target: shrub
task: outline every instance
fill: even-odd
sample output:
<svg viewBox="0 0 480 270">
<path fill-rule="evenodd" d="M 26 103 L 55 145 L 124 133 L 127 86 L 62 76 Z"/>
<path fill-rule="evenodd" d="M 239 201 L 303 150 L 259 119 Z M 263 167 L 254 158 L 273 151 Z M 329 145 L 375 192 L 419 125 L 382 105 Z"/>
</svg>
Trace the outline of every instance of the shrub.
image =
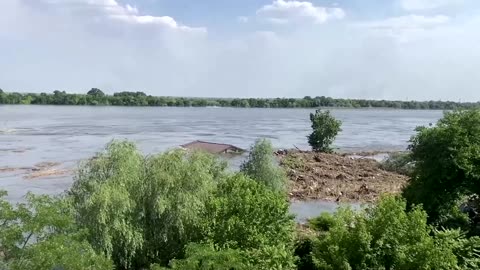
<svg viewBox="0 0 480 270">
<path fill-rule="evenodd" d="M 236 174 L 219 183 L 217 188 L 206 208 L 206 223 L 204 229 L 206 233 L 205 244 L 191 244 L 187 246 L 186 256 L 171 261 L 170 266 L 174 269 L 252 269 L 295 269 L 295 260 L 293 251 L 294 235 L 294 226 L 293 217 L 289 213 L 289 205 L 284 194 L 273 191 L 241 174 Z"/>
<path fill-rule="evenodd" d="M 335 119 L 330 113 L 330 111 L 323 111 L 319 109 L 314 113 L 316 114 L 311 113 L 310 116 L 311 126 L 313 131 L 308 137 L 308 142 L 314 151 L 321 152 L 333 152 L 331 145 L 337 135 L 341 130 L 341 121 Z"/>
<path fill-rule="evenodd" d="M 261 184 L 241 174 L 237 174 L 218 184 L 218 188 L 207 207 L 207 225 L 209 233 L 207 239 L 221 249 L 229 249 L 242 250 L 249 263 L 250 269 L 294 269 L 293 245 L 294 241 L 294 224 L 293 217 L 289 212 L 289 204 L 285 194 L 273 191 Z"/>
<path fill-rule="evenodd" d="M 113 270 L 113 263 L 106 258 L 94 252 L 93 248 L 86 242 L 84 233 L 75 226 L 72 212 L 68 201 L 60 198 L 27 194 L 25 203 L 20 203 L 14 206 L 2 198 L 7 192 L 0 192 L 0 261 L 0 269 L 22 270 L 27 269 L 49 270 L 54 269 L 69 269 Z"/>
<path fill-rule="evenodd" d="M 154 265 L 150 270 L 164 270 L 168 269 L 187 270 L 280 270 L 295 269 L 291 254 L 285 252 L 283 247 L 266 246 L 260 249 L 247 250 L 224 248 L 222 249 L 216 248 L 211 244 L 192 244 L 187 247 L 186 258 L 173 260 L 170 264 L 170 268 L 162 268 L 158 265 Z M 284 263 L 287 259 L 287 264 Z"/>
<path fill-rule="evenodd" d="M 246 175 L 273 190 L 278 191 L 285 191 L 287 181 L 285 173 L 281 167 L 277 163 L 273 154 L 274 151 L 271 142 L 265 139 L 257 140 L 251 148 L 248 159 L 242 164 L 240 170 Z"/>
<path fill-rule="evenodd" d="M 74 221 L 72 213 L 69 210 L 67 201 L 47 196 L 37 196 L 30 193 L 26 195 L 26 203 L 20 203 L 15 206 L 2 198 L 8 194 L 4 191 L 0 191 L 0 253 L 1 258 L 7 261 L 14 258 L 17 258 L 23 254 L 24 250 L 36 242 L 38 243 L 46 240 L 56 235 L 74 232 Z"/>
<path fill-rule="evenodd" d="M 297 258 L 296 265 L 298 270 L 312 270 L 316 269 L 313 261 L 312 252 L 313 248 L 313 244 L 315 240 L 316 234 L 312 232 L 307 233 L 299 232 L 296 239 L 295 246 L 295 255 Z"/>
<path fill-rule="evenodd" d="M 410 204 L 422 204 L 429 215 L 431 221 L 439 220 L 441 212 L 450 210 L 463 195 L 480 194 L 480 110 L 471 110 L 446 112 L 443 118 L 439 120 L 435 127 L 417 127 L 417 133 L 411 140 L 410 149 L 412 153 L 412 158 L 415 163 L 415 168 L 413 172 L 411 181 L 404 191 L 403 194 Z"/>
<path fill-rule="evenodd" d="M 220 183 L 211 201 L 207 206 L 209 235 L 209 239 L 217 245 L 221 247 L 225 247 L 245 249 L 259 249 L 265 246 L 278 246 L 285 245 L 288 249 L 293 243 L 294 233 L 294 225 L 293 216 L 289 214 L 289 204 L 286 195 L 269 190 L 262 185 L 240 174 L 237 174 Z"/>
<path fill-rule="evenodd" d="M 406 211 L 406 201 L 396 197 L 389 196 L 381 198 L 378 204 L 358 213 L 346 208 L 341 209 L 332 216 L 334 221 L 330 226 L 331 218 L 325 219 L 330 227 L 327 231 L 320 232 L 318 237 L 313 246 L 312 256 L 317 269 L 456 269 L 460 262 L 458 252 L 452 243 L 458 243 L 454 235 L 446 232 L 435 232 L 428 226 L 426 213 L 417 206 L 410 211 Z M 476 254 L 466 252 L 465 259 L 472 263 L 478 259 Z"/>
<path fill-rule="evenodd" d="M 163 268 L 157 265 L 153 266 L 150 270 L 164 270 L 168 269 L 187 270 L 248 270 L 253 269 L 248 266 L 248 260 L 245 253 L 240 250 L 228 249 L 222 249 L 220 250 L 216 248 L 211 244 L 189 244 L 186 249 L 186 258 L 178 260 L 179 259 L 173 260 L 170 264 L 170 268 Z"/>
<path fill-rule="evenodd" d="M 22 257 L 11 264 L 11 270 L 18 270 L 31 269 L 42 270 L 61 269 L 76 270 L 113 270 L 113 263 L 108 259 L 102 255 L 97 254 L 87 241 L 80 241 L 70 236 L 56 236 L 45 241 L 40 242 L 26 249 Z"/>
</svg>

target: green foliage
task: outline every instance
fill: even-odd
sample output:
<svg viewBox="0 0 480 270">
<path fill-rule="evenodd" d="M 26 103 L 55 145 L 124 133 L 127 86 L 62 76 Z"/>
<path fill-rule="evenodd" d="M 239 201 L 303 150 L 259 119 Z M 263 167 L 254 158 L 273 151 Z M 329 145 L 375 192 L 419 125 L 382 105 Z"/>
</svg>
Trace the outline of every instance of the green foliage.
<svg viewBox="0 0 480 270">
<path fill-rule="evenodd" d="M 248 250 L 224 248 L 222 249 L 216 248 L 211 244 L 190 244 L 186 250 L 186 258 L 178 260 L 173 260 L 170 264 L 170 268 L 162 268 L 158 265 L 152 266 L 151 270 L 175 269 L 182 270 L 270 270 L 278 270 L 295 269 L 294 261 L 290 253 L 285 251 L 284 247 L 265 246 L 260 249 Z"/>
<path fill-rule="evenodd" d="M 322 232 L 326 232 L 328 231 L 335 225 L 336 221 L 335 216 L 327 212 L 324 212 L 319 216 L 315 218 L 309 220 L 309 227 L 310 227 L 315 230 Z"/>
<path fill-rule="evenodd" d="M 189 153 L 179 150 L 146 157 L 142 156 L 133 144 L 126 142 L 112 142 L 105 151 L 99 154 L 81 167 L 70 193 L 77 213 L 77 221 L 80 226 L 90 229 L 89 239 L 92 245 L 113 259 L 117 267 L 137 269 L 158 262 L 164 265 L 172 259 L 183 255 L 184 247 L 188 242 L 202 239 L 202 227 L 205 214 L 205 205 L 210 198 L 217 182 L 222 178 L 225 165 L 209 155 L 197 152 Z"/>
<path fill-rule="evenodd" d="M 73 231 L 73 218 L 66 201 L 46 196 L 35 196 L 29 193 L 26 197 L 26 203 L 20 203 L 14 206 L 2 198 L 7 195 L 3 190 L 0 194 L 0 253 L 5 260 L 9 260 L 22 254 L 23 250 L 33 244 L 33 240 L 40 242 L 48 239 L 53 235 L 67 233 Z"/>
<path fill-rule="evenodd" d="M 310 116 L 311 126 L 313 131 L 308 137 L 308 142 L 314 151 L 321 152 L 332 152 L 331 145 L 337 135 L 341 130 L 341 121 L 337 120 L 331 115 L 329 111 L 316 110 L 315 114 L 311 113 Z"/>
<path fill-rule="evenodd" d="M 30 98 L 30 104 L 71 105 L 104 105 L 127 106 L 153 106 L 200 107 L 208 106 L 254 108 L 307 108 L 330 107 L 355 108 L 372 108 L 421 109 L 440 109 L 449 110 L 463 108 L 463 109 L 480 107 L 480 102 L 474 103 L 465 103 L 446 101 L 425 101 L 421 102 L 417 101 L 397 101 L 375 100 L 351 99 L 335 99 L 323 96 L 298 98 L 250 98 L 246 99 L 196 98 L 172 97 L 156 97 L 148 95 L 142 92 L 119 92 L 112 95 L 105 95 L 100 89 L 93 88 L 85 94 L 70 94 L 63 91 L 57 91 L 53 94 L 21 93 L 16 92 L 0 94 L 0 104 L 23 104 Z"/>
<path fill-rule="evenodd" d="M 480 237 L 473 237 L 467 238 L 461 230 L 456 229 L 454 230 L 445 230 L 441 231 L 435 230 L 436 242 L 438 245 L 442 245 L 452 250 L 453 254 L 456 256 L 458 263 L 457 269 L 480 269 Z"/>
<path fill-rule="evenodd" d="M 295 244 L 295 256 L 298 258 L 296 264 L 298 270 L 315 270 L 316 268 L 312 256 L 313 244 L 315 240 L 315 235 L 310 235 L 301 233 L 297 237 Z"/>
<path fill-rule="evenodd" d="M 327 231 L 323 231 L 314 243 L 312 255 L 317 269 L 458 269 L 459 259 L 458 252 L 452 242 L 457 241 L 445 233 L 433 232 L 427 224 L 427 214 L 417 206 L 407 213 L 406 208 L 406 202 L 396 197 L 388 196 L 383 198 L 380 202 L 364 211 L 356 212 L 347 208 L 342 209 L 333 215 L 334 224 Z M 466 252 L 465 258 L 470 262 L 478 260 L 477 254 Z"/>
<path fill-rule="evenodd" d="M 294 230 L 293 216 L 289 215 L 289 204 L 285 195 L 271 190 L 241 174 L 237 174 L 219 183 L 217 190 L 212 198 L 211 202 L 207 205 L 208 239 L 221 248 L 239 249 L 248 252 L 249 262 L 259 269 L 291 269 L 294 264 L 293 250 Z"/>
<path fill-rule="evenodd" d="M 23 255 L 20 259 L 13 262 L 10 267 L 13 270 L 35 269 L 38 270 L 65 269 L 72 270 L 113 270 L 113 264 L 110 260 L 103 256 L 95 253 L 91 246 L 85 241 L 80 241 L 69 236 L 56 236 L 44 241 L 40 242 L 32 246 L 25 250 Z"/>
<path fill-rule="evenodd" d="M 0 200 L 0 262 L 0 269 L 22 270 L 27 269 L 49 270 L 54 269 L 69 269 L 74 270 L 78 269 L 105 270 L 113 269 L 111 262 L 106 258 L 95 253 L 90 245 L 84 241 L 84 235 L 74 224 L 73 214 L 69 206 L 69 202 L 63 199 L 46 196 L 38 196 L 27 194 L 25 203 L 19 203 L 15 207 L 2 198 Z M 5 196 L 7 192 L 1 192 L 1 197 Z"/>
<path fill-rule="evenodd" d="M 198 152 L 172 151 L 163 154 L 145 157 L 140 153 L 133 144 L 126 142 L 113 142 L 101 153 L 80 168 L 70 193 L 77 216 L 78 226 L 90 229 L 89 240 L 92 245 L 113 260 L 118 268 L 137 269 L 156 263 L 160 266 L 166 266 L 171 259 L 176 259 L 172 264 L 176 267 L 191 266 L 200 256 L 206 265 L 198 267 L 215 267 L 206 262 L 237 252 L 242 254 L 249 264 L 261 269 L 290 269 L 294 266 L 293 247 L 293 217 L 288 213 L 289 205 L 285 194 L 273 191 L 241 174 L 228 175 L 225 170 L 226 166 L 208 154 Z M 186 244 L 205 241 L 212 243 L 219 248 L 214 251 L 204 250 L 199 253 L 191 253 L 184 257 Z"/>
<path fill-rule="evenodd" d="M 415 165 L 412 179 L 404 191 L 404 195 L 411 204 L 422 204 L 432 221 L 438 220 L 441 213 L 450 210 L 462 196 L 474 194 L 480 194 L 480 110 L 468 110 L 462 111 L 446 112 L 443 118 L 439 120 L 435 127 L 423 127 L 417 128 L 417 134 L 411 140 L 410 148 Z"/>
<path fill-rule="evenodd" d="M 237 174 L 220 183 L 211 201 L 207 206 L 208 217 L 210 234 L 209 238 L 216 244 L 222 247 L 227 246 L 233 248 L 240 248 L 245 249 L 258 248 L 264 245 L 274 246 L 283 244 L 287 245 L 293 241 L 293 218 L 289 213 L 289 204 L 285 195 L 267 189 L 262 185 L 246 177 L 241 174 Z"/>
<path fill-rule="evenodd" d="M 100 89 L 96 88 L 93 88 L 87 92 L 87 95 L 97 96 L 102 97 L 100 96 L 105 96 L 105 94 Z"/>
<path fill-rule="evenodd" d="M 395 153 L 390 153 L 386 159 L 382 161 L 380 167 L 384 170 L 399 173 L 399 174 L 410 175 L 413 173 L 414 168 L 414 164 L 412 160 L 411 155 L 409 152 L 393 152 Z"/>
<path fill-rule="evenodd" d="M 211 244 L 189 244 L 186 249 L 186 259 L 174 260 L 170 263 L 170 269 L 187 270 L 250 270 L 248 259 L 246 253 L 240 250 L 228 249 L 222 249 L 220 250 L 216 248 Z M 152 267 L 151 270 L 157 270 L 168 269 L 166 268 L 162 268 L 158 265 Z"/>
<path fill-rule="evenodd" d="M 242 164 L 240 170 L 246 175 L 273 190 L 283 192 L 286 190 L 287 180 L 285 173 L 281 167 L 277 163 L 274 157 L 273 152 L 274 152 L 272 144 L 267 139 L 257 140 L 251 148 L 248 159 Z"/>
</svg>

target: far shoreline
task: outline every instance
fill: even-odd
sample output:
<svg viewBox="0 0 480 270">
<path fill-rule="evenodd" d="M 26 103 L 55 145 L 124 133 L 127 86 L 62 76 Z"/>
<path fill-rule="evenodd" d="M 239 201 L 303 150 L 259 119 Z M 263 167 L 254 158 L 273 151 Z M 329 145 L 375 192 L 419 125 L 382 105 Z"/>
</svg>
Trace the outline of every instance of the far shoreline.
<svg viewBox="0 0 480 270">
<path fill-rule="evenodd" d="M 297 98 L 224 98 L 202 97 L 188 97 L 156 96 L 148 95 L 143 92 L 117 92 L 110 95 L 96 88 L 93 88 L 85 94 L 69 93 L 62 91 L 56 90 L 51 93 L 31 93 L 7 92 L 0 89 L 0 105 L 44 105 L 67 106 L 111 106 L 134 107 L 181 107 L 185 108 L 192 107 L 215 108 L 287 108 L 310 109 L 332 109 L 336 108 L 347 109 L 390 109 L 413 110 L 448 110 L 478 108 L 480 107 L 480 101 L 472 102 L 459 102 L 435 100 L 426 101 L 404 100 L 388 100 L 349 98 L 335 98 L 322 96 Z"/>
</svg>

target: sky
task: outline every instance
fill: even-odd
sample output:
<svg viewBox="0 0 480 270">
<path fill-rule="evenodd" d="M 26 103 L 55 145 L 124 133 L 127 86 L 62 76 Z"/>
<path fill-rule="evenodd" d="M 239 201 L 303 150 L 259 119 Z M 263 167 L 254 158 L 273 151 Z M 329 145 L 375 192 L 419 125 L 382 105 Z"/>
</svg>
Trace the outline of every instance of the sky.
<svg viewBox="0 0 480 270">
<path fill-rule="evenodd" d="M 153 95 L 207 97 L 282 97 L 329 96 L 339 98 L 360 98 L 377 99 L 480 101 L 480 1 L 476 0 L 272 0 L 0 0 L 0 87 L 5 91 L 32 92 L 50 92 L 54 90 L 82 93 L 95 86 L 109 93 L 124 91 L 141 91 Z"/>
</svg>

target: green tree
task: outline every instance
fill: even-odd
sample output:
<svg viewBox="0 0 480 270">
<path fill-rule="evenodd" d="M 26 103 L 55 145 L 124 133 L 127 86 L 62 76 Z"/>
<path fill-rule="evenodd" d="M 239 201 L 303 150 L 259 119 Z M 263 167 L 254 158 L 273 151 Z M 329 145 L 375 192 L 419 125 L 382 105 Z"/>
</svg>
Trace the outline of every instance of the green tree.
<svg viewBox="0 0 480 270">
<path fill-rule="evenodd" d="M 256 141 L 254 145 L 251 147 L 248 159 L 242 164 L 240 169 L 242 173 L 259 182 L 271 189 L 277 191 L 286 191 L 287 179 L 285 173 L 281 167 L 277 163 L 273 155 L 274 151 L 271 142 L 265 139 L 261 139 Z"/>
<path fill-rule="evenodd" d="M 30 193 L 26 195 L 26 203 L 20 203 L 14 206 L 2 198 L 8 194 L 4 190 L 0 194 L 0 253 L 6 261 L 16 257 L 20 256 L 25 248 L 27 248 L 35 242 L 40 242 L 46 240 L 55 235 L 75 232 L 72 213 L 69 208 L 66 200 L 57 199 L 47 196 L 36 196 Z"/>
<path fill-rule="evenodd" d="M 250 263 L 259 269 L 291 269 L 294 264 L 293 248 L 294 234 L 294 225 L 293 216 L 289 214 L 289 204 L 285 194 L 273 191 L 261 184 L 241 174 L 237 174 L 220 183 L 211 201 L 207 206 L 207 228 L 208 234 L 207 239 L 220 248 L 226 248 L 239 249 L 247 252 Z"/>
<path fill-rule="evenodd" d="M 341 209 L 325 222 L 316 221 L 322 224 L 329 224 L 325 230 L 321 231 L 318 239 L 314 242 L 312 256 L 317 269 L 446 269 L 478 269 L 478 254 L 469 251 L 468 246 L 477 246 L 478 238 L 470 240 L 462 238 L 463 243 L 459 241 L 460 235 L 454 231 L 436 232 L 427 223 L 427 214 L 417 206 L 410 211 L 406 211 L 406 202 L 398 197 L 388 196 L 382 198 L 378 204 L 358 213 L 349 209 Z M 474 264 L 473 268 L 459 268 L 459 264 L 463 267 L 469 264 Z M 465 253 L 461 254 L 457 251 L 458 246 Z"/>
<path fill-rule="evenodd" d="M 480 195 L 480 109 L 446 112 L 443 118 L 439 120 L 436 126 L 430 127 L 417 127 L 417 134 L 411 140 L 409 148 L 412 152 L 411 156 L 415 164 L 413 175 L 403 194 L 410 204 L 422 204 L 432 221 L 439 219 L 442 212 L 450 211 L 462 197 L 474 194 Z"/>
<path fill-rule="evenodd" d="M 70 236 L 56 236 L 44 241 L 38 242 L 25 250 L 23 255 L 18 259 L 13 261 L 10 268 L 13 270 L 33 269 L 40 270 L 65 269 L 72 270 L 113 270 L 113 263 L 107 258 L 95 252 L 88 242 L 84 241 L 78 240 Z"/>
<path fill-rule="evenodd" d="M 314 151 L 321 152 L 332 152 L 331 145 L 337 135 L 341 130 L 341 121 L 335 119 L 330 113 L 330 111 L 324 111 L 320 110 L 316 110 L 315 114 L 311 113 L 310 116 L 311 126 L 313 131 L 308 137 L 308 142 Z"/>
<path fill-rule="evenodd" d="M 88 95 L 94 96 L 101 97 L 105 96 L 104 92 L 97 88 L 93 88 L 87 92 L 87 96 Z"/>
<path fill-rule="evenodd" d="M 20 203 L 14 206 L 2 198 L 7 192 L 1 192 L 0 205 L 0 261 L 4 261 L 0 269 L 10 269 L 14 270 L 33 269 L 45 270 L 56 269 L 79 269 L 112 270 L 112 264 L 108 259 L 95 253 L 90 245 L 85 241 L 84 233 L 75 226 L 73 214 L 66 199 L 44 196 L 36 196 L 32 194 L 27 194 L 25 203 Z"/>
<path fill-rule="evenodd" d="M 223 177 L 225 165 L 209 155 L 197 152 L 189 153 L 181 150 L 171 151 L 163 154 L 144 157 L 131 142 L 113 142 L 102 152 L 81 167 L 70 192 L 77 215 L 77 221 L 79 225 L 90 230 L 89 239 L 91 244 L 112 259 L 118 268 L 138 269 L 157 262 L 164 266 L 173 258 L 183 257 L 185 244 L 202 239 L 206 202 L 210 199 L 216 184 Z"/>
</svg>

